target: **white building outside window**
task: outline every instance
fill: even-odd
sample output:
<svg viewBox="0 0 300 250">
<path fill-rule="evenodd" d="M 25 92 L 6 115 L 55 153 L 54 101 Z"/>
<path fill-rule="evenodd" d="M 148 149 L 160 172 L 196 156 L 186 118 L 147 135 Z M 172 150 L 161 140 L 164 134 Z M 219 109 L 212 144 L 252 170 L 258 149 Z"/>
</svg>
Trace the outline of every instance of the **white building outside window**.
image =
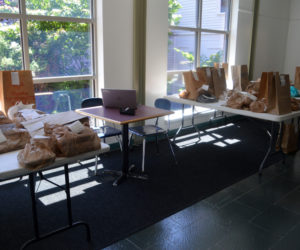
<svg viewBox="0 0 300 250">
<path fill-rule="evenodd" d="M 179 93 L 180 90 L 184 88 L 183 78 L 181 72 L 189 70 L 193 70 L 197 67 L 204 66 L 213 66 L 214 62 L 227 62 L 227 47 L 229 34 L 230 0 L 169 0 L 169 24 L 168 69 L 168 83 L 167 94 Z"/>
</svg>

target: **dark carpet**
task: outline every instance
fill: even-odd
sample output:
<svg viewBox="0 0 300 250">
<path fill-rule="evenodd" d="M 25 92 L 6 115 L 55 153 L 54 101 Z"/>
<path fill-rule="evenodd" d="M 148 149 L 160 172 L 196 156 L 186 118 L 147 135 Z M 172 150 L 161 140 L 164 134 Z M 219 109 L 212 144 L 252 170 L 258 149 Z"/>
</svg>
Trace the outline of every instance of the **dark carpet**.
<svg viewBox="0 0 300 250">
<path fill-rule="evenodd" d="M 146 181 L 129 179 L 118 187 L 112 187 L 112 182 L 99 177 L 88 177 L 88 169 L 77 166 L 71 168 L 70 176 L 73 212 L 74 219 L 88 222 L 91 228 L 92 238 L 92 243 L 88 244 L 85 240 L 85 232 L 83 227 L 75 228 L 33 245 L 27 249 L 100 249 L 126 237 L 200 200 L 257 172 L 260 163 L 266 151 L 268 140 L 268 135 L 255 124 L 245 119 L 204 134 L 207 142 L 197 143 L 189 142 L 190 137 L 185 139 L 185 145 L 175 150 L 179 165 L 175 165 L 166 141 L 160 141 L 160 154 L 156 153 L 155 144 L 148 142 L 146 152 L 146 170 L 150 178 Z M 0 211 L 0 249 L 19 249 L 22 244 L 33 236 L 30 199 L 26 179 L 3 184 L 0 187 L 0 198 L 1 202 Z M 61 190 L 43 181 L 38 189 L 38 212 L 41 232 L 45 233 L 58 227 L 66 225 L 67 221 L 65 199 Z M 111 152 L 101 157 L 101 162 L 105 168 L 114 169 L 119 169 L 121 162 L 121 154 L 117 152 Z M 140 166 L 141 160 L 141 146 L 130 152 L 130 162 Z M 58 171 L 49 173 L 45 172 L 45 176 L 59 183 L 64 183 L 62 169 Z M 271 161 L 277 161 L 279 157 L 274 157 Z M 269 125 L 262 123 L 258 125 Z"/>
</svg>

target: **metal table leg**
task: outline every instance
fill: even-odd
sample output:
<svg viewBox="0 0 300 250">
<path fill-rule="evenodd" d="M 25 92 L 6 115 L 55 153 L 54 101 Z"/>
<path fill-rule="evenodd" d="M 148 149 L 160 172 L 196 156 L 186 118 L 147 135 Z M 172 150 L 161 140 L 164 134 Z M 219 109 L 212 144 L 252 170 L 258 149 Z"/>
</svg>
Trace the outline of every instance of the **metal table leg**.
<svg viewBox="0 0 300 250">
<path fill-rule="evenodd" d="M 267 150 L 266 154 L 263 160 L 260 165 L 259 170 L 259 175 L 262 175 L 262 170 L 265 164 L 267 159 L 269 156 L 270 155 L 274 140 L 275 134 L 275 126 L 274 122 L 272 122 L 271 129 L 271 133 L 269 134 L 270 138 L 269 146 Z"/>
<path fill-rule="evenodd" d="M 90 241 L 91 239 L 90 229 L 88 224 L 84 222 L 80 221 L 76 222 L 73 223 L 72 213 L 71 200 L 70 193 L 69 174 L 68 167 L 67 163 L 64 167 L 65 181 L 66 181 L 65 185 L 65 189 L 67 201 L 68 221 L 68 226 L 63 227 L 41 236 L 39 230 L 38 217 L 36 204 L 35 185 L 35 173 L 30 173 L 29 176 L 29 187 L 32 205 L 32 212 L 34 231 L 34 238 L 26 242 L 22 245 L 21 249 L 24 249 L 30 245 L 39 241 L 70 229 L 74 227 L 80 226 L 84 226 L 86 228 L 87 240 Z"/>
<path fill-rule="evenodd" d="M 184 104 L 182 104 L 182 112 L 181 125 L 176 132 L 173 138 L 173 142 L 175 143 L 176 138 L 181 131 L 184 126 Z"/>
<path fill-rule="evenodd" d="M 128 124 L 123 124 L 122 127 L 122 145 L 123 143 L 122 149 L 123 147 L 122 156 L 122 171 L 119 177 L 113 182 L 113 186 L 117 186 L 123 181 L 128 178 L 133 178 L 137 179 L 146 180 L 148 179 L 147 175 L 141 174 L 135 174 L 130 172 L 129 169 L 129 154 L 128 135 Z"/>
<path fill-rule="evenodd" d="M 174 136 L 172 141 L 173 141 L 174 144 L 176 139 L 176 138 L 180 133 L 182 129 L 192 128 L 196 131 L 198 135 L 199 141 L 201 140 L 200 132 L 194 122 L 195 112 L 195 107 L 193 104 L 192 109 L 192 125 L 186 126 L 184 126 L 184 104 L 182 104 L 182 112 L 181 125 L 176 132 Z"/>
</svg>

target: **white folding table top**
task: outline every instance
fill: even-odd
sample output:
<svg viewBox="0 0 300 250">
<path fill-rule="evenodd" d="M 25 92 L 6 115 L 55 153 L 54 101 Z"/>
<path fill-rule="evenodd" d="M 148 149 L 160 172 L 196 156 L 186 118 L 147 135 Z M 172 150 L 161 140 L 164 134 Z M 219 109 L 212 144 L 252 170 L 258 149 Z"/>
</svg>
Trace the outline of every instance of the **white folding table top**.
<svg viewBox="0 0 300 250">
<path fill-rule="evenodd" d="M 295 111 L 287 114 L 281 115 L 276 115 L 268 113 L 258 113 L 250 111 L 245 110 L 235 109 L 228 107 L 225 106 L 225 101 L 219 101 L 215 103 L 202 103 L 186 99 L 180 98 L 179 95 L 175 94 L 176 95 L 164 96 L 164 98 L 169 100 L 173 102 L 189 105 L 194 106 L 199 106 L 205 108 L 213 109 L 229 113 L 255 118 L 265 120 L 276 122 L 280 122 L 294 118 L 300 116 L 300 111 Z"/>
<path fill-rule="evenodd" d="M 95 157 L 95 156 L 109 151 L 111 147 L 107 144 L 101 142 L 101 149 L 85 153 L 71 157 L 57 157 L 54 163 L 46 167 L 38 169 L 32 170 L 23 167 L 18 164 L 17 156 L 20 150 L 10 152 L 2 154 L 0 154 L 0 181 L 2 181 L 10 179 L 19 177 L 43 170 L 47 170 L 62 166 L 66 164 L 72 164 L 78 162 L 78 160 L 83 160 Z"/>
</svg>

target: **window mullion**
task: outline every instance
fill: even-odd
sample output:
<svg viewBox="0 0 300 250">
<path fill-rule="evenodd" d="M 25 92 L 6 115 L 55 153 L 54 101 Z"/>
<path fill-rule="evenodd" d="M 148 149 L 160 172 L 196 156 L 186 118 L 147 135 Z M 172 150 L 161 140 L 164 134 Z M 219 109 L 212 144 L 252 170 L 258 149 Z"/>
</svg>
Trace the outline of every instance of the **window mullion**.
<svg viewBox="0 0 300 250">
<path fill-rule="evenodd" d="M 198 0 L 198 20 L 197 24 L 198 24 L 196 36 L 197 36 L 197 40 L 196 57 L 196 67 L 200 67 L 200 63 L 201 47 L 201 38 L 202 20 L 202 0 Z"/>
<path fill-rule="evenodd" d="M 25 70 L 29 70 L 30 68 L 29 50 L 28 41 L 27 23 L 26 12 L 26 5 L 25 0 L 20 0 L 20 14 L 21 32 L 22 51 L 23 53 L 23 66 Z"/>
</svg>

